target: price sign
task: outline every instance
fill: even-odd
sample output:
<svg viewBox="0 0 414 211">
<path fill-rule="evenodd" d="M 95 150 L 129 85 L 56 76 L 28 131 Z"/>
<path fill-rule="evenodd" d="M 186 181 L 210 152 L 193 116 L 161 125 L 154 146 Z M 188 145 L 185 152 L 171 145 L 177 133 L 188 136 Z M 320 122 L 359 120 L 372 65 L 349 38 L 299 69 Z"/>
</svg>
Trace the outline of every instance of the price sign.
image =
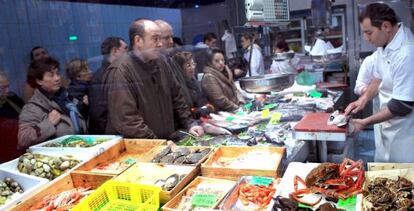
<svg viewBox="0 0 414 211">
<path fill-rule="evenodd" d="M 214 206 L 217 200 L 218 196 L 213 194 L 195 194 L 192 198 L 192 205 L 198 207 L 210 207 Z"/>
<path fill-rule="evenodd" d="M 266 186 L 266 187 L 270 185 L 273 181 L 273 179 L 268 177 L 265 177 L 253 176 L 251 180 L 248 182 L 253 185 Z"/>
</svg>

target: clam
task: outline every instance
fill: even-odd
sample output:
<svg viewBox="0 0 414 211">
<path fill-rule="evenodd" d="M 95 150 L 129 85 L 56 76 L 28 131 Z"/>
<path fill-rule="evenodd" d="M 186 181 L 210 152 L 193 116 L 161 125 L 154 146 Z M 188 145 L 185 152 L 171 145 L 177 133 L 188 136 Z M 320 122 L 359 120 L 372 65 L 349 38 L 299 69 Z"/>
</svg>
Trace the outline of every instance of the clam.
<svg viewBox="0 0 414 211">
<path fill-rule="evenodd" d="M 165 183 L 163 187 L 163 189 L 169 191 L 171 190 L 178 184 L 179 180 L 179 176 L 178 174 L 174 174 L 170 176 L 165 180 Z"/>
<path fill-rule="evenodd" d="M 60 170 L 65 170 L 69 168 L 70 164 L 70 162 L 69 161 L 65 161 L 60 165 L 59 169 L 60 167 Z"/>
<path fill-rule="evenodd" d="M 180 156 L 182 157 L 178 157 L 178 158 L 174 160 L 174 164 L 184 164 L 184 163 L 186 160 L 186 156 Z"/>
<path fill-rule="evenodd" d="M 191 151 L 189 148 L 187 148 L 181 147 L 183 148 L 179 148 L 175 150 L 175 153 L 179 154 L 179 156 L 183 156 L 188 155 L 192 152 Z"/>
<path fill-rule="evenodd" d="M 154 184 L 156 186 L 163 187 L 165 185 L 165 181 L 166 180 L 161 179 L 157 180 Z"/>
<path fill-rule="evenodd" d="M 1 196 L 9 196 L 13 194 L 13 192 L 8 189 L 5 190 L 1 192 L 0 193 Z"/>
<path fill-rule="evenodd" d="M 207 155 L 210 151 L 212 149 L 208 148 L 206 148 L 200 151 L 200 153 L 204 155 L 203 156 Z"/>
<path fill-rule="evenodd" d="M 172 164 L 174 162 L 175 158 L 173 154 L 172 153 L 165 156 L 160 159 L 160 163 L 167 163 Z"/>
<path fill-rule="evenodd" d="M 186 163 L 189 164 L 195 164 L 199 162 L 204 156 L 203 154 L 199 153 L 192 153 L 187 156 L 186 157 Z"/>
<path fill-rule="evenodd" d="M 157 156 L 162 157 L 163 157 L 170 153 L 171 152 L 171 148 L 172 147 L 168 146 L 165 148 L 159 153 L 158 154 Z"/>
<path fill-rule="evenodd" d="M 44 166 L 42 166 L 45 172 L 50 172 L 51 169 L 49 165 L 45 164 L 42 165 Z"/>
</svg>

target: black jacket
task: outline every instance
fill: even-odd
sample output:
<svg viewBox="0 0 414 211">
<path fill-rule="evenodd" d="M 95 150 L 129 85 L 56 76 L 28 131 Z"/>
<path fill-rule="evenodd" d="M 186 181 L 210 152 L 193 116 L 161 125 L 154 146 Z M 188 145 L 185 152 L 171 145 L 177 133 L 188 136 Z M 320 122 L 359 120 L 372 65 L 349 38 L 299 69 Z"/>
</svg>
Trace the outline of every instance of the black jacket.
<svg viewBox="0 0 414 211">
<path fill-rule="evenodd" d="M 88 96 L 89 104 L 89 130 L 90 134 L 104 134 L 107 122 L 107 101 L 104 96 L 103 89 L 103 84 L 102 79 L 104 74 L 106 70 L 110 64 L 105 58 L 102 62 L 101 66 L 94 74 L 90 86 L 88 90 L 89 92 Z"/>
</svg>

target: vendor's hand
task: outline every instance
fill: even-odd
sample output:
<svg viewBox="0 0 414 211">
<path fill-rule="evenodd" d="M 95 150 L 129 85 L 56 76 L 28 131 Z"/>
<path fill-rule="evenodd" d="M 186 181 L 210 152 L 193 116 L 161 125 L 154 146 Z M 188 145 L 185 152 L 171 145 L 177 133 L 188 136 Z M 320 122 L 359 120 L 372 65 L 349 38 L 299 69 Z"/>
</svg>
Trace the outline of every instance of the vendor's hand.
<svg viewBox="0 0 414 211">
<path fill-rule="evenodd" d="M 345 110 L 345 111 L 344 115 L 347 116 L 352 112 L 354 114 L 358 113 L 359 111 L 363 110 L 367 102 L 364 98 L 359 98 L 359 99 L 349 104 Z"/>
<path fill-rule="evenodd" d="M 170 141 L 167 141 L 167 145 L 171 147 L 176 147 L 176 144 L 172 141 L 168 140 Z"/>
<path fill-rule="evenodd" d="M 48 115 L 48 119 L 53 125 L 57 125 L 60 122 L 61 118 L 61 114 L 56 110 L 52 110 Z"/>
<path fill-rule="evenodd" d="M 355 135 L 364 129 L 367 125 L 366 121 L 363 119 L 353 119 L 352 118 L 351 123 L 353 127 L 351 133 L 351 135 Z"/>
<path fill-rule="evenodd" d="M 196 137 L 200 137 L 200 136 L 204 135 L 204 129 L 200 126 L 194 126 L 190 128 L 189 131 L 190 134 L 196 136 Z"/>
</svg>

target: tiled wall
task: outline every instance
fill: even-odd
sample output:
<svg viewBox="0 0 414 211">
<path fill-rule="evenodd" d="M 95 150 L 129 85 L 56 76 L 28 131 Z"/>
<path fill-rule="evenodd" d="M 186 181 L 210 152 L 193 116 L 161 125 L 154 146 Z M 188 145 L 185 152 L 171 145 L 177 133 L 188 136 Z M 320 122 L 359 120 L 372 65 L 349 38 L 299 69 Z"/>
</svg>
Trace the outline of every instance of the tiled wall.
<svg viewBox="0 0 414 211">
<path fill-rule="evenodd" d="M 128 41 L 128 26 L 133 20 L 138 18 L 161 19 L 165 20 L 172 24 L 175 35 L 181 37 L 182 32 L 181 15 L 181 11 L 177 9 L 167 9 L 99 4 L 76 3 L 56 1 L 28 0 L 0 0 L 0 68 L 5 69 L 9 75 L 11 84 L 11 89 L 20 95 L 22 94 L 26 78 L 26 70 L 30 60 L 29 54 L 32 47 L 38 45 L 46 47 L 51 55 L 58 59 L 62 65 L 71 59 L 77 57 L 88 59 L 91 67 L 94 71 L 99 66 L 101 58 L 100 55 L 100 45 L 104 38 L 111 36 L 119 36 Z M 74 35 L 78 37 L 78 41 L 70 41 L 68 37 Z"/>
</svg>

